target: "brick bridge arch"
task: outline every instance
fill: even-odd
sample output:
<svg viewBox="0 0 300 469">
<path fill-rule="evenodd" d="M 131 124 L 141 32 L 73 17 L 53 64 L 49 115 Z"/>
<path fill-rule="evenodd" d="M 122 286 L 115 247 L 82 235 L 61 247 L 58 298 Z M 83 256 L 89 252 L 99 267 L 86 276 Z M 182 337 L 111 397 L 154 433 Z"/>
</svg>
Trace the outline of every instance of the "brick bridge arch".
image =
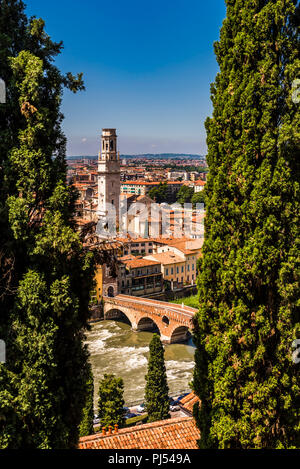
<svg viewBox="0 0 300 469">
<path fill-rule="evenodd" d="M 117 319 L 125 315 L 129 321 L 133 330 L 137 331 L 142 330 L 153 330 L 154 325 L 158 328 L 161 338 L 164 343 L 172 343 L 185 341 L 188 335 L 188 331 L 192 328 L 192 323 L 193 317 L 197 310 L 188 306 L 175 304 L 156 300 L 134 297 L 120 294 L 114 297 L 104 297 L 104 319 Z"/>
</svg>

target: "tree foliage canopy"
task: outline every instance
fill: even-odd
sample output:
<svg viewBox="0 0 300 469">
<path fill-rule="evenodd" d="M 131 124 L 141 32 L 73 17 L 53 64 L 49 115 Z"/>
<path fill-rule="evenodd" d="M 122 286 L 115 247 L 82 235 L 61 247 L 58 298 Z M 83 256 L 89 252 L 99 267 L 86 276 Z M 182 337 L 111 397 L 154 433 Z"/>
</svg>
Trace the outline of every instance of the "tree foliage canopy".
<svg viewBox="0 0 300 469">
<path fill-rule="evenodd" d="M 94 433 L 94 424 L 93 426 L 94 418 L 94 383 L 92 370 L 90 365 L 89 369 L 87 366 L 87 369 L 86 390 L 86 399 L 84 409 L 83 407 L 82 417 L 79 428 L 79 437 L 90 435 Z"/>
<path fill-rule="evenodd" d="M 158 334 L 153 334 L 153 336 L 149 346 L 150 355 L 148 361 L 148 369 L 146 377 L 145 399 L 146 407 L 148 414 L 148 421 L 150 422 L 169 418 L 169 408 L 170 404 L 168 395 L 169 391 L 167 381 L 166 370 L 164 356 L 164 348 L 162 343 Z"/>
<path fill-rule="evenodd" d="M 120 427 L 123 427 L 125 422 L 124 415 L 124 407 L 125 403 L 123 398 L 124 386 L 122 378 L 115 377 L 113 374 L 105 374 L 99 385 L 99 396 L 98 407 L 100 423 L 101 426 L 112 426 L 116 424 Z"/>
<path fill-rule="evenodd" d="M 194 191 L 193 187 L 185 186 L 187 185 L 182 185 L 177 194 L 176 198 L 178 203 L 182 204 L 182 205 L 186 203 L 191 203 L 193 195 L 194 195 Z"/>
<path fill-rule="evenodd" d="M 87 364 L 87 351 L 82 342 L 89 315 L 88 307 L 94 268 L 93 255 L 85 251 L 73 225 L 74 202 L 77 194 L 66 184 L 65 137 L 61 129 L 63 116 L 60 110 L 63 88 L 68 88 L 74 92 L 83 89 L 81 76 L 63 75 L 53 63 L 63 44 L 53 42 L 44 30 L 44 21 L 40 19 L 27 19 L 22 0 L 1 0 L 0 5 L 0 75 L 6 83 L 7 102 L 0 105 L 0 304 L 1 309 L 0 336 L 6 342 L 7 362 L 0 365 L 0 448 L 68 448 L 77 446 L 79 425 L 86 394 Z"/>
<path fill-rule="evenodd" d="M 212 87 L 213 116 L 206 121 L 209 171 L 206 193 L 205 239 L 199 279 L 200 309 L 195 321 L 196 365 L 194 376 L 194 388 L 201 400 L 201 409 L 195 415 L 201 432 L 200 447 L 233 448 L 291 448 L 300 446 L 299 366 L 292 362 L 292 344 L 294 339 L 300 337 L 299 316 L 299 162 L 299 104 L 293 101 L 293 82 L 299 75 L 299 10 L 293 0 L 258 0 L 246 2 L 239 0 L 227 0 L 227 12 L 215 50 L 220 70 Z"/>
</svg>

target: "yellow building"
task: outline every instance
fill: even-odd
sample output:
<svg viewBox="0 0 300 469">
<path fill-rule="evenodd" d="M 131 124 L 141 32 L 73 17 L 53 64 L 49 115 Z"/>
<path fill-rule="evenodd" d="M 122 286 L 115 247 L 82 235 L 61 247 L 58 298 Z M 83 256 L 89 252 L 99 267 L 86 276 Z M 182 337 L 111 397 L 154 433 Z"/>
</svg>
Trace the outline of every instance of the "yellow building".
<svg viewBox="0 0 300 469">
<path fill-rule="evenodd" d="M 182 239 L 175 240 L 177 239 L 173 240 L 164 245 L 157 248 L 157 254 L 164 253 L 172 253 L 179 257 L 184 264 L 185 268 L 180 277 L 180 282 L 182 282 L 181 279 L 183 276 L 183 283 L 189 285 L 196 283 L 197 273 L 196 271 L 197 267 L 197 261 L 201 255 L 201 250 L 203 243 L 203 239 L 188 239 L 180 240 Z"/>
<path fill-rule="evenodd" d="M 186 283 L 186 274 L 185 276 L 186 268 L 186 264 L 185 260 L 181 257 L 177 255 L 172 252 L 166 252 L 162 253 L 152 254 L 144 258 L 156 261 L 161 263 L 161 267 L 163 275 L 163 279 L 170 282 L 172 286 L 174 285 L 178 286 Z"/>
<path fill-rule="evenodd" d="M 97 302 L 99 303 L 103 294 L 103 266 L 101 265 L 97 265 L 95 273 L 96 290 L 96 294 Z"/>
</svg>

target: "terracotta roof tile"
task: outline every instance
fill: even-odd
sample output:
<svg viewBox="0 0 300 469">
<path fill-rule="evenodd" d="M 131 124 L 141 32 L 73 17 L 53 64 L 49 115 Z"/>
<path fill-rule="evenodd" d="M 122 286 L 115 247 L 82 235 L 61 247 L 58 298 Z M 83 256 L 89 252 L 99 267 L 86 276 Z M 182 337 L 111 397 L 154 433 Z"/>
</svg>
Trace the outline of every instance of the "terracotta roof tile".
<svg viewBox="0 0 300 469">
<path fill-rule="evenodd" d="M 193 408 L 195 403 L 200 403 L 200 399 L 197 397 L 193 391 L 192 393 L 190 393 L 182 399 L 181 399 L 180 403 L 182 408 L 191 414 L 193 413 Z"/>
<path fill-rule="evenodd" d="M 184 182 L 176 181 L 148 181 L 140 180 L 137 180 L 133 181 L 123 181 L 121 182 L 121 186 L 126 185 L 158 185 L 161 183 L 166 182 L 168 186 L 169 185 L 182 185 L 183 183 Z"/>
<path fill-rule="evenodd" d="M 153 254 L 145 256 L 146 259 L 150 259 L 150 258 L 164 265 L 166 265 L 178 263 L 183 263 L 185 262 L 184 258 L 177 255 L 172 252 L 168 251 L 169 252 L 159 253 Z"/>
<path fill-rule="evenodd" d="M 131 268 L 138 268 L 150 266 L 155 265 L 160 265 L 160 263 L 159 262 L 143 258 L 136 258 L 134 259 L 130 258 L 128 259 L 129 256 L 123 256 L 120 260 L 122 263 L 126 265 L 126 267 Z"/>
<path fill-rule="evenodd" d="M 174 241 L 167 244 L 178 249 L 184 253 L 185 254 L 191 254 L 198 250 L 202 248 L 204 239 L 192 239 L 188 241 L 185 240 L 183 241 L 179 239 L 178 241 Z"/>
<path fill-rule="evenodd" d="M 100 433 L 80 438 L 79 449 L 106 449 L 110 448 L 117 449 L 197 449 L 197 440 L 199 437 L 199 432 L 192 417 L 180 417 L 180 418 L 164 420 L 128 428 L 120 429 L 117 434 L 107 435 Z"/>
</svg>

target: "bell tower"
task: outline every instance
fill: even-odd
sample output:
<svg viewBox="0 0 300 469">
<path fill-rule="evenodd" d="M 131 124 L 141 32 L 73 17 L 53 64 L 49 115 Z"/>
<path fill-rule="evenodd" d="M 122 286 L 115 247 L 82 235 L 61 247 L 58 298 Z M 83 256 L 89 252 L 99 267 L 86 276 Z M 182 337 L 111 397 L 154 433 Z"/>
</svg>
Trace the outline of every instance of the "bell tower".
<svg viewBox="0 0 300 469">
<path fill-rule="evenodd" d="M 119 155 L 117 152 L 117 138 L 116 129 L 102 129 L 101 142 L 101 147 L 98 160 L 98 218 L 105 222 L 112 214 L 110 208 L 111 207 L 115 208 L 116 219 L 116 223 L 118 226 L 119 216 L 120 181 L 120 164 Z"/>
</svg>

